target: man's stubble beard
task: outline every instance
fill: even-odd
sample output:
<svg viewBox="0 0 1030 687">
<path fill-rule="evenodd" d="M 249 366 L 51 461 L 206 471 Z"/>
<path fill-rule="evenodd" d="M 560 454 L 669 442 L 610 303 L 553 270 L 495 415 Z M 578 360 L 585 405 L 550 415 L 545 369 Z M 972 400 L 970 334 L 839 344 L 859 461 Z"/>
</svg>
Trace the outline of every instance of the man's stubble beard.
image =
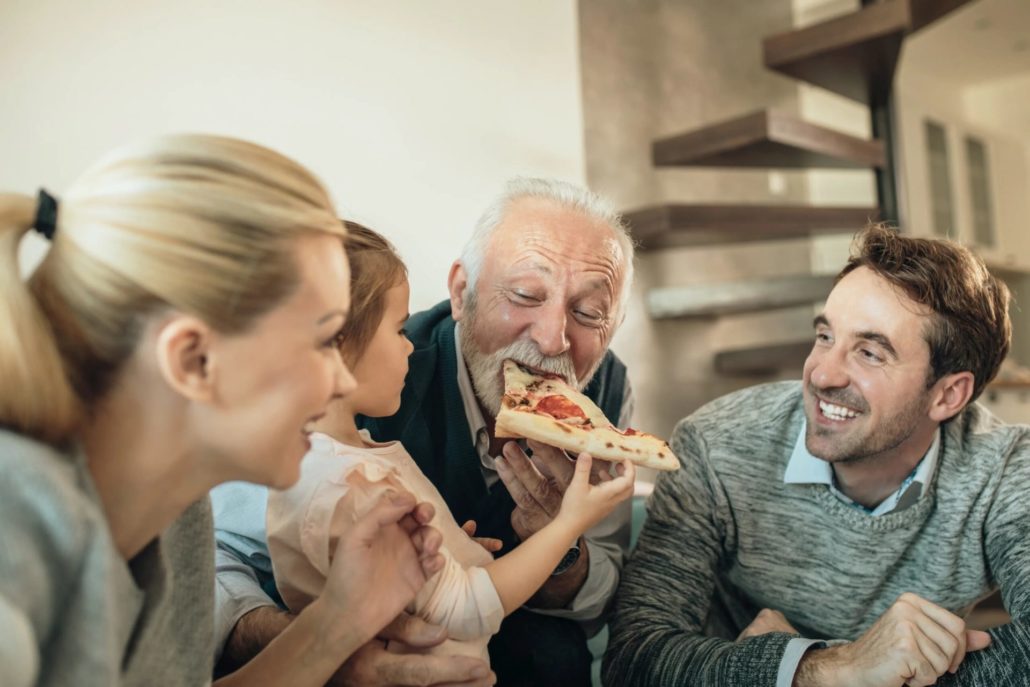
<svg viewBox="0 0 1030 687">
<path fill-rule="evenodd" d="M 580 382 L 572 358 L 568 351 L 556 356 L 544 356 L 533 341 L 519 339 L 489 354 L 481 353 L 476 346 L 474 333 L 478 325 L 478 306 L 473 288 L 467 288 L 463 319 L 459 332 L 459 347 L 467 367 L 477 399 L 483 407 L 492 417 L 496 417 L 500 410 L 504 389 L 502 370 L 502 362 L 509 358 L 533 368 L 557 374 L 563 377 L 569 385 L 578 390 L 585 388 L 599 367 L 604 356 L 600 357 Z"/>
<path fill-rule="evenodd" d="M 900 413 L 893 416 L 879 427 L 868 429 L 864 435 L 847 437 L 845 443 L 834 443 L 831 455 L 819 455 L 811 450 L 811 440 L 824 437 L 840 440 L 833 431 L 825 430 L 810 421 L 806 422 L 806 447 L 812 455 L 831 464 L 857 464 L 873 459 L 897 448 L 911 437 L 918 426 L 920 418 L 926 414 L 929 402 L 929 393 L 927 392 L 905 406 Z M 835 394 L 824 390 L 819 392 L 827 400 L 868 412 L 869 407 L 865 400 L 846 396 L 839 392 Z M 814 413 L 820 413 L 816 399 Z M 814 396 L 816 391 L 810 387 L 810 393 Z"/>
</svg>

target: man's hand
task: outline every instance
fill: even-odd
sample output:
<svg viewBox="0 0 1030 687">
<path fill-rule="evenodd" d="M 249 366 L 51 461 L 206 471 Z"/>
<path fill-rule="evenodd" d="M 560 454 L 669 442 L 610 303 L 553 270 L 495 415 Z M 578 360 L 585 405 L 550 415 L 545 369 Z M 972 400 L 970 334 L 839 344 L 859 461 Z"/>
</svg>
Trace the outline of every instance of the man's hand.
<svg viewBox="0 0 1030 687">
<path fill-rule="evenodd" d="M 511 520 L 514 531 L 523 541 L 548 524 L 559 512 L 562 498 L 575 472 L 575 461 L 569 458 L 562 450 L 531 440 L 527 443 L 534 453 L 531 460 L 516 442 L 508 442 L 503 448 L 504 459 L 496 462 L 498 473 L 516 504 Z M 610 463 L 596 459 L 592 464 L 591 479 L 592 484 L 610 480 Z"/>
<path fill-rule="evenodd" d="M 737 641 L 747 638 L 756 636 L 772 632 L 783 632 L 791 634 L 797 634 L 797 630 L 793 627 L 781 612 L 770 609 L 762 609 L 755 618 L 738 636 Z"/>
<path fill-rule="evenodd" d="M 482 660 L 465 656 L 448 656 L 389 653 L 386 648 L 387 642 L 393 640 L 418 648 L 428 648 L 439 644 L 446 639 L 446 633 L 441 626 L 430 625 L 411 615 L 401 614 L 374 639 L 355 652 L 340 668 L 328 684 L 334 687 L 422 687 L 431 685 L 435 687 L 487 687 L 495 683 L 496 677 Z"/>
<path fill-rule="evenodd" d="M 934 684 L 945 672 L 955 672 L 968 652 L 982 649 L 989 645 L 990 637 L 984 631 L 966 630 L 964 621 L 950 612 L 911 593 L 904 593 L 857 641 L 837 647 L 810 650 L 802 659 L 795 678 L 795 687 L 809 687 L 838 685 L 850 687 L 922 687 Z"/>
</svg>

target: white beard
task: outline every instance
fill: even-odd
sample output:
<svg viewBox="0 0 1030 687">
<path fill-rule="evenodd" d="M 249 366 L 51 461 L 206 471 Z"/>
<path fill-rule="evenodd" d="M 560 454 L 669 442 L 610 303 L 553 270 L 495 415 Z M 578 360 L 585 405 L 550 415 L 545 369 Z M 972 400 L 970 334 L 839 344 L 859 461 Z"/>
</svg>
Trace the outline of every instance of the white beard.
<svg viewBox="0 0 1030 687">
<path fill-rule="evenodd" d="M 504 360 L 510 359 L 535 369 L 560 375 L 568 385 L 580 391 L 585 388 L 596 372 L 604 358 L 600 356 L 580 383 L 571 355 L 567 351 L 556 356 L 545 356 L 532 341 L 520 339 L 490 354 L 480 352 L 474 340 L 473 333 L 477 326 L 478 305 L 474 288 L 466 288 L 465 316 L 458 330 L 460 352 L 466 364 L 476 397 L 484 409 L 494 418 L 499 413 L 504 392 L 502 365 Z"/>
<path fill-rule="evenodd" d="M 503 361 L 509 358 L 532 368 L 561 375 L 572 388 L 580 388 L 571 356 L 567 352 L 556 356 L 544 356 L 533 342 L 520 339 L 490 354 L 484 354 L 478 351 L 470 335 L 462 327 L 461 334 L 461 348 L 473 385 L 477 398 L 486 410 L 495 418 L 499 411 L 504 391 L 503 377 L 501 373 Z"/>
</svg>

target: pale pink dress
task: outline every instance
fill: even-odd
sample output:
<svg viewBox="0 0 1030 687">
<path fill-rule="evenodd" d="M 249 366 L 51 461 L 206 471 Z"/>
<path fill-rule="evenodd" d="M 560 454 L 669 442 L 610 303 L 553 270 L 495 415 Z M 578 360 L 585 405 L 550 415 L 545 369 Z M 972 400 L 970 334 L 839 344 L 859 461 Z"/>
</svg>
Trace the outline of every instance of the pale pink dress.
<svg viewBox="0 0 1030 687">
<path fill-rule="evenodd" d="M 427 621 L 447 628 L 450 640 L 425 652 L 391 642 L 388 648 L 402 653 L 421 652 L 445 655 L 468 655 L 488 659 L 486 645 L 491 635 L 497 632 L 504 614 L 502 604 L 488 573 L 481 567 L 491 562 L 493 556 L 467 536 L 454 519 L 442 497 L 399 442 L 375 443 L 363 432 L 368 448 L 357 448 L 342 444 L 323 434 L 311 435 L 311 449 L 302 460 L 300 481 L 286 491 L 269 490 L 267 514 L 268 542 L 275 578 L 281 596 L 290 610 L 297 613 L 321 593 L 339 535 L 372 507 L 385 491 L 404 490 L 413 493 L 418 501 L 432 503 L 437 511 L 431 524 L 442 533 L 445 567 L 427 582 L 408 610 Z"/>
</svg>

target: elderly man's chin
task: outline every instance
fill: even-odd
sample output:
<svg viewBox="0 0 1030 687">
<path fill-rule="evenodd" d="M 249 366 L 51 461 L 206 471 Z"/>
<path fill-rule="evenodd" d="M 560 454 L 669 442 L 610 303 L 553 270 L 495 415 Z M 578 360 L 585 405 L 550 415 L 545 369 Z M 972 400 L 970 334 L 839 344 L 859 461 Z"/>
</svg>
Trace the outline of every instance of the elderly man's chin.
<svg viewBox="0 0 1030 687">
<path fill-rule="evenodd" d="M 461 329 L 460 346 L 476 395 L 485 410 L 495 417 L 499 412 L 504 391 L 502 363 L 509 358 L 534 369 L 554 373 L 563 377 L 574 388 L 581 389 L 597 369 L 599 363 L 594 365 L 585 379 L 584 384 L 580 384 L 570 355 L 566 353 L 559 356 L 544 356 L 531 341 L 519 340 L 491 353 L 485 354 L 479 351 L 467 330 Z"/>
</svg>

